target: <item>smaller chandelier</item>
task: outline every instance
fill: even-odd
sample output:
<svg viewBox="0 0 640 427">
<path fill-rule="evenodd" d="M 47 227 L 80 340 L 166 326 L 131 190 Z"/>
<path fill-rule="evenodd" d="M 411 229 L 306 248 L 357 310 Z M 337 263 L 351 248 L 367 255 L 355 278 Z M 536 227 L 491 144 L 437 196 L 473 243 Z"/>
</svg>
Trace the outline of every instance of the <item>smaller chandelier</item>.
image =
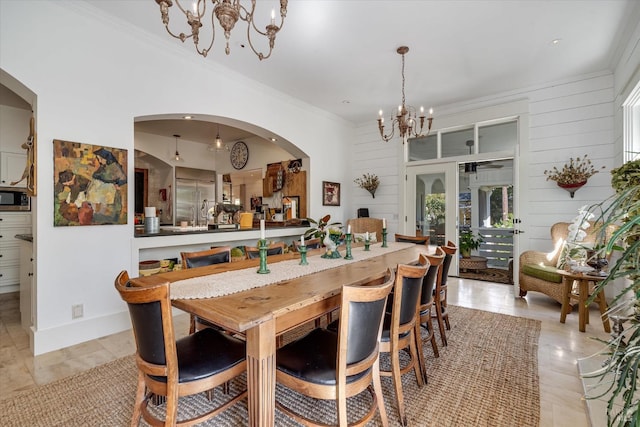
<svg viewBox="0 0 640 427">
<path fill-rule="evenodd" d="M 202 20 L 206 15 L 206 6 L 207 0 L 198 0 L 193 2 L 192 9 L 182 7 L 179 0 L 155 0 L 160 7 L 163 25 L 172 37 L 180 39 L 183 43 L 187 38 L 192 38 L 197 52 L 205 58 L 212 48 L 215 38 L 215 22 L 214 17 L 218 19 L 219 24 L 223 31 L 226 39 L 226 46 L 225 51 L 228 56 L 230 52 L 229 41 L 232 30 L 239 19 L 247 23 L 247 36 L 250 47 L 260 60 L 269 58 L 274 47 L 276 35 L 283 25 L 286 16 L 288 0 L 280 0 L 280 25 L 275 25 L 275 10 L 272 10 L 270 24 L 266 26 L 265 31 L 261 31 L 255 26 L 254 15 L 256 0 L 251 0 L 251 6 L 250 10 L 241 5 L 239 0 L 210 0 L 213 7 L 211 14 L 211 41 L 208 47 L 202 49 L 199 45 L 200 29 L 203 25 Z M 173 6 L 174 1 L 180 11 L 185 15 L 187 23 L 192 34 L 188 35 L 182 32 L 176 34 L 169 29 L 169 8 Z M 269 50 L 266 55 L 256 50 L 251 39 L 251 28 L 257 33 L 268 38 L 269 42 Z"/>
<path fill-rule="evenodd" d="M 397 116 L 391 116 L 391 125 L 392 127 L 390 135 L 385 135 L 384 130 L 384 119 L 382 110 L 379 111 L 378 126 L 382 138 L 386 143 L 394 137 L 396 125 L 397 125 L 400 137 L 402 138 L 403 144 L 406 139 L 414 137 L 423 137 L 429 135 L 432 126 L 433 116 L 433 109 L 429 109 L 429 117 L 427 118 L 424 113 L 424 107 L 420 106 L 420 116 L 418 116 L 414 107 L 405 105 L 405 77 L 404 73 L 405 61 L 405 55 L 410 49 L 406 46 L 400 46 L 396 52 L 402 56 L 402 104 L 398 106 Z M 428 126 L 426 135 L 423 132 L 425 119 L 427 119 Z M 419 131 L 418 128 L 418 118 L 419 120 Z"/>
</svg>

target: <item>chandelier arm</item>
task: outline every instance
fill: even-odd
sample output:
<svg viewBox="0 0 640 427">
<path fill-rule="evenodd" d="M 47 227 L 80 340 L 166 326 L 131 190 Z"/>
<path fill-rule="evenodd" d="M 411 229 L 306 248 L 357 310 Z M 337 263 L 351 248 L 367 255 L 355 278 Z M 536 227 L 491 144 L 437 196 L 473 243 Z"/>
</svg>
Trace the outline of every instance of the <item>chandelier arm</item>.
<svg viewBox="0 0 640 427">
<path fill-rule="evenodd" d="M 206 0 L 197 0 L 193 8 L 186 8 L 181 5 L 179 0 L 155 0 L 160 7 L 162 22 L 169 35 L 184 42 L 187 38 L 192 38 L 197 52 L 205 58 L 212 48 L 215 41 L 215 17 L 224 31 L 226 42 L 225 51 L 227 55 L 231 52 L 229 44 L 231 32 L 239 19 L 247 23 L 247 36 L 250 47 L 260 60 L 269 58 L 274 48 L 276 35 L 283 26 L 287 10 L 288 0 L 280 0 L 280 12 L 281 20 L 279 26 L 275 25 L 273 17 L 264 32 L 258 29 L 254 20 L 254 14 L 257 1 L 251 0 L 251 8 L 249 9 L 240 3 L 241 0 L 211 0 L 213 9 L 211 16 L 212 35 L 210 44 L 204 49 L 200 48 L 199 31 L 202 26 L 202 19 L 206 14 Z M 192 28 L 188 35 L 183 32 L 176 34 L 169 27 L 169 10 L 175 3 L 187 20 L 187 24 Z M 251 30 L 252 26 L 256 33 L 266 37 L 269 41 L 269 51 L 266 55 L 258 51 L 254 46 L 251 37 Z"/>
</svg>

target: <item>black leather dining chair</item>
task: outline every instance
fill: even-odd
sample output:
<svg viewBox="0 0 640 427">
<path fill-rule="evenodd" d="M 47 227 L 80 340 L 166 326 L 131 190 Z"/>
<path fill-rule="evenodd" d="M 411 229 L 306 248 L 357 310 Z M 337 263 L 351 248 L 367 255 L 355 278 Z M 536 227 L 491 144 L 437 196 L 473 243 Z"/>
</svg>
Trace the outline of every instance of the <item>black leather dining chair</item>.
<svg viewBox="0 0 640 427">
<path fill-rule="evenodd" d="M 281 385 L 312 398 L 336 401 L 338 426 L 354 425 L 363 426 L 379 411 L 382 426 L 388 425 L 382 392 L 379 368 L 379 343 L 387 297 L 394 283 L 394 274 L 389 270 L 385 274 L 376 276 L 356 285 L 342 286 L 340 318 L 336 331 L 319 328 L 277 350 L 276 357 L 276 381 Z M 371 395 L 371 405 L 361 419 L 348 421 L 347 398 L 358 395 L 367 389 Z M 312 419 L 313 411 L 302 414 L 276 398 L 276 407 L 295 420 L 307 426 L 327 426 L 322 421 Z"/>
<path fill-rule="evenodd" d="M 225 401 L 222 405 L 215 406 L 203 413 L 178 421 L 178 414 L 180 409 L 179 398 L 209 391 L 233 379 L 246 372 L 246 348 L 244 342 L 227 334 L 210 328 L 206 328 L 178 340 L 175 339 L 168 282 L 148 287 L 134 287 L 130 285 L 127 271 L 122 271 L 115 280 L 115 288 L 128 306 L 136 344 L 136 363 L 138 370 L 137 389 L 135 395 L 132 425 L 138 425 L 141 417 L 151 425 L 185 426 L 200 423 L 212 418 L 247 396 L 246 388 Z M 166 414 L 163 419 L 159 418 L 158 411 L 148 409 L 157 395 L 166 397 Z"/>
</svg>

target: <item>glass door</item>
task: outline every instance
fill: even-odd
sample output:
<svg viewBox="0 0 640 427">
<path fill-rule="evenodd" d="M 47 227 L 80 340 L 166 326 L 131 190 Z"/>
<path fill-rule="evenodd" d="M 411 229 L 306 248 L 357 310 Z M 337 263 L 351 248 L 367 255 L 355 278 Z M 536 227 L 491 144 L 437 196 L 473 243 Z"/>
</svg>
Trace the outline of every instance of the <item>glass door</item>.
<svg viewBox="0 0 640 427">
<path fill-rule="evenodd" d="M 457 243 L 456 225 L 457 221 L 457 166 L 456 162 L 438 164 L 407 167 L 407 174 L 408 194 L 407 201 L 405 234 L 430 235 L 429 245 L 444 245 L 449 240 Z M 457 272 L 457 265 L 451 269 L 452 274 Z"/>
</svg>

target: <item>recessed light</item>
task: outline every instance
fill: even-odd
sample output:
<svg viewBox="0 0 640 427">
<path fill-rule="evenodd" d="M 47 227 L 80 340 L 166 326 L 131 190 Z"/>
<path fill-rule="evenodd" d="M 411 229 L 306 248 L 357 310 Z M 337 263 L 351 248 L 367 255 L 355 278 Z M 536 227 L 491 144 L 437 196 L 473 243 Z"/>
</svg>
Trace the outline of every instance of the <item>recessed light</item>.
<svg viewBox="0 0 640 427">
<path fill-rule="evenodd" d="M 555 46 L 560 44 L 560 43 L 562 39 L 558 39 L 560 38 L 556 39 L 553 39 L 551 42 L 551 44 Z"/>
<path fill-rule="evenodd" d="M 348 100 L 343 100 L 342 103 L 345 104 L 350 104 L 350 101 Z"/>
<path fill-rule="evenodd" d="M 181 117 L 186 120 L 190 120 L 193 119 L 193 116 L 189 115 L 184 115 L 186 116 Z"/>
<path fill-rule="evenodd" d="M 272 137 L 269 139 L 273 142 L 276 142 L 277 140 L 277 138 L 273 137 Z"/>
</svg>

